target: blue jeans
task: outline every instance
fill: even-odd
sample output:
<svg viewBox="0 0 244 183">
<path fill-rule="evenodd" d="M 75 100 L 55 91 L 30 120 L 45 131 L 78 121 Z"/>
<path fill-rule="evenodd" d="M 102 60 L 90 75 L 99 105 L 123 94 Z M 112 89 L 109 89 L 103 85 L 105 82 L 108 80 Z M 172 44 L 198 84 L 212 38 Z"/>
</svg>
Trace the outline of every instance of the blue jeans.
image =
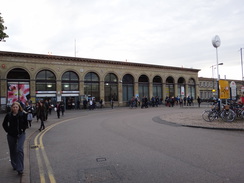
<svg viewBox="0 0 244 183">
<path fill-rule="evenodd" d="M 24 150 L 23 150 L 25 138 L 25 133 L 23 133 L 18 136 L 19 137 L 15 137 L 8 135 L 7 136 L 8 146 L 9 144 L 10 155 L 11 163 L 12 167 L 18 171 L 23 171 L 24 169 Z"/>
</svg>

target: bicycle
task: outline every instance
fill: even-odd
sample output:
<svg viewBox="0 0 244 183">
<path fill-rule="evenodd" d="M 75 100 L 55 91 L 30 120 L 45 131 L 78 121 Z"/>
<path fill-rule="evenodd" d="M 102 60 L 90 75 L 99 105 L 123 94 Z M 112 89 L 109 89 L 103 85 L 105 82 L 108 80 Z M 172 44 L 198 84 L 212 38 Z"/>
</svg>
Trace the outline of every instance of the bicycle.
<svg viewBox="0 0 244 183">
<path fill-rule="evenodd" d="M 219 109 L 218 110 L 218 105 L 216 104 L 212 106 L 211 110 L 206 110 L 202 113 L 202 117 L 205 121 L 210 122 L 214 121 L 214 120 L 219 118 L 220 116 L 221 118 L 221 113 Z"/>
<path fill-rule="evenodd" d="M 236 114 L 232 109 L 231 110 L 229 105 L 225 105 L 224 104 L 223 109 L 221 113 L 221 117 L 223 121 L 228 122 L 232 122 L 234 121 L 236 117 Z"/>
<path fill-rule="evenodd" d="M 206 110 L 202 113 L 202 117 L 205 121 L 210 122 L 211 122 L 219 118 L 220 118 L 224 121 L 227 122 L 231 122 L 235 120 L 236 116 L 235 112 L 231 109 L 230 110 L 229 105 L 224 105 L 220 111 L 219 108 L 217 104 L 215 104 L 215 105 L 211 107 L 213 108 L 210 110 Z"/>
</svg>

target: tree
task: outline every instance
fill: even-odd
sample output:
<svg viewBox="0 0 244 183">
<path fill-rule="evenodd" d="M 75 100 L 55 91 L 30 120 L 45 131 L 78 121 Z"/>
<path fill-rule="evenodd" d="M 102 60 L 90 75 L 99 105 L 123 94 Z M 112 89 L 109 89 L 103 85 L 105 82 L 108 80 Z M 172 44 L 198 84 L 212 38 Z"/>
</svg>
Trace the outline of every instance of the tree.
<svg viewBox="0 0 244 183">
<path fill-rule="evenodd" d="M 0 15 L 0 41 L 6 41 L 3 39 L 10 37 L 3 31 L 7 29 L 8 28 L 3 25 L 4 21 L 2 17 L 1 16 L 1 12 Z"/>
</svg>

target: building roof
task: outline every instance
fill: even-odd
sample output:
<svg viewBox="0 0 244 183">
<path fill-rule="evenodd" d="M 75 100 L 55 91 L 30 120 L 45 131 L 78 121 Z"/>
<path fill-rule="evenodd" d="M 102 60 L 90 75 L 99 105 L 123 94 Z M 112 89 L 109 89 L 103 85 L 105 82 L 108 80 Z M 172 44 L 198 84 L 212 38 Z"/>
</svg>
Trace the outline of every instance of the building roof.
<svg viewBox="0 0 244 183">
<path fill-rule="evenodd" d="M 178 67 L 167 66 L 148 64 L 139 63 L 127 62 L 118 61 L 106 60 L 98 59 L 84 58 L 74 57 L 62 56 L 52 55 L 36 54 L 30 53 L 14 52 L 0 51 L 0 56 L 14 57 L 18 57 L 33 58 L 53 60 L 68 61 L 82 62 L 97 63 L 109 64 L 118 65 L 132 66 L 141 67 L 146 67 L 163 69 L 174 70 L 178 70 L 194 72 L 199 72 L 200 70 L 201 69 L 197 69 Z"/>
</svg>

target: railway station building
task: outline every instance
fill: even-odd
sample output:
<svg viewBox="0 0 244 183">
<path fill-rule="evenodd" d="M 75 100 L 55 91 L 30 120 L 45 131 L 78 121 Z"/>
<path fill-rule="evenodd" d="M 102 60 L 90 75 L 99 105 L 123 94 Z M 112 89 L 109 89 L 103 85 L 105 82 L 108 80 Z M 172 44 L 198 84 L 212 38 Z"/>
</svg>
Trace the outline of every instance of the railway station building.
<svg viewBox="0 0 244 183">
<path fill-rule="evenodd" d="M 81 106 L 83 100 L 94 98 L 97 102 L 102 98 L 105 106 L 109 105 L 112 98 L 114 102 L 114 106 L 126 106 L 128 102 L 133 96 L 140 98 L 147 96 L 149 99 L 154 96 L 157 96 L 163 100 L 167 97 L 177 97 L 192 96 L 195 100 L 199 95 L 199 86 L 198 75 L 199 69 L 176 67 L 160 65 L 147 64 L 106 60 L 61 56 L 13 52 L 0 51 L 0 102 L 1 110 L 5 110 L 7 106 L 12 104 L 15 100 L 24 102 L 30 99 L 34 104 L 40 100 L 50 100 L 54 103 L 63 100 L 65 104 L 66 109 L 70 108 L 70 104 L 80 102 Z"/>
</svg>

